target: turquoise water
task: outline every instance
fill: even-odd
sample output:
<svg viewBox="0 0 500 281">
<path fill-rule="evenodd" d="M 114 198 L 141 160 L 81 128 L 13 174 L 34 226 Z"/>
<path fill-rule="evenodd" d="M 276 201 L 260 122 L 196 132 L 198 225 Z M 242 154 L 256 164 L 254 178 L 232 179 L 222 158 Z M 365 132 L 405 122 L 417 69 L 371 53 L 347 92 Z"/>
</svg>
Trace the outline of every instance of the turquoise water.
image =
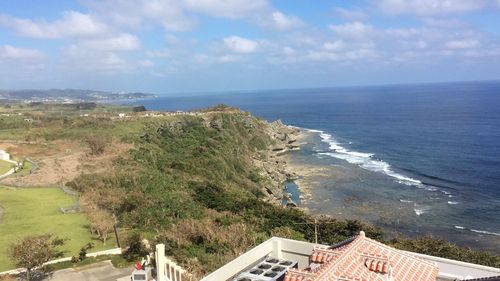
<svg viewBox="0 0 500 281">
<path fill-rule="evenodd" d="M 335 167 L 335 176 L 316 178 L 318 184 L 312 190 L 313 200 L 306 205 L 312 212 L 328 214 L 340 217 L 361 219 L 383 227 L 394 233 L 399 232 L 414 236 L 428 234 L 448 239 L 460 243 L 500 253 L 500 82 L 484 82 L 479 83 L 436 84 L 347 88 L 334 88 L 264 91 L 233 93 L 195 97 L 162 98 L 143 102 L 148 109 L 177 110 L 189 110 L 223 103 L 235 106 L 271 121 L 279 119 L 288 124 L 312 130 L 313 134 L 301 151 L 293 152 L 294 159 L 306 163 Z"/>
<path fill-rule="evenodd" d="M 289 198 L 300 207 L 301 205 L 301 197 L 300 199 L 301 194 L 299 188 L 295 182 L 291 180 L 284 182 L 284 188 L 283 193 L 286 193 L 290 195 Z M 282 205 L 286 206 L 289 200 L 287 198 L 283 198 L 282 201 Z"/>
</svg>

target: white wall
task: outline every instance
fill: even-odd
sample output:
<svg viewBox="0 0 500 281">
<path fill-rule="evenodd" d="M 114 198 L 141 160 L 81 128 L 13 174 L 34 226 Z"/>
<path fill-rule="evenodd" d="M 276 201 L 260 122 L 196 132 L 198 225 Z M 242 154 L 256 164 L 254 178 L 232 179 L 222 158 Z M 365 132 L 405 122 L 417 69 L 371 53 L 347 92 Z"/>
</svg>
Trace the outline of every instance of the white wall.
<svg viewBox="0 0 500 281">
<path fill-rule="evenodd" d="M 0 160 L 4 160 L 6 161 L 10 160 L 10 155 L 4 150 L 0 150 Z"/>
</svg>

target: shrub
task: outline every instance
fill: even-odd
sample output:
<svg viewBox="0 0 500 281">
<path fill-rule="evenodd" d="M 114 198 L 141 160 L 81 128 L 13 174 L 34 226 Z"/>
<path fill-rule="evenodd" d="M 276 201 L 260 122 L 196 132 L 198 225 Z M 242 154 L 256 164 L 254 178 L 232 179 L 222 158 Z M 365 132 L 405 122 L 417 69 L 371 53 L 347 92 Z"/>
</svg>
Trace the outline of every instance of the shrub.
<svg viewBox="0 0 500 281">
<path fill-rule="evenodd" d="M 123 255 L 124 258 L 129 261 L 134 261 L 146 256 L 148 253 L 148 251 L 146 247 L 143 242 L 143 238 L 140 233 L 136 232 L 130 234 L 127 238 L 127 248 Z"/>
<path fill-rule="evenodd" d="M 80 250 L 78 257 L 79 262 L 80 261 L 83 261 L 86 257 L 88 249 L 89 250 L 95 246 L 91 243 L 87 243 L 87 244 L 83 246 Z"/>
<path fill-rule="evenodd" d="M 85 139 L 85 140 L 90 150 L 90 154 L 93 155 L 99 155 L 105 152 L 106 142 L 103 138 L 95 136 L 90 136 Z"/>
<path fill-rule="evenodd" d="M 416 239 L 411 239 L 400 237 L 394 239 L 390 241 L 391 245 L 397 248 L 409 251 L 446 258 L 459 260 L 467 262 L 480 264 L 500 268 L 500 257 L 483 251 L 478 251 L 468 248 L 458 246 L 450 242 L 428 236 L 424 236 Z"/>
</svg>

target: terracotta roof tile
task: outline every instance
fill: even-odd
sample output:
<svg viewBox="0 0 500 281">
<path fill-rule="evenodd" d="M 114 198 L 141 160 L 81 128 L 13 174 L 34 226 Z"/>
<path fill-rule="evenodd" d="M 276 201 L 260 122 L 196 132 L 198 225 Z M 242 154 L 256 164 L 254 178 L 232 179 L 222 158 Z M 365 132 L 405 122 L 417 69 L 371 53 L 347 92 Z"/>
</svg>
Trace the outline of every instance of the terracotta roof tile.
<svg viewBox="0 0 500 281">
<path fill-rule="evenodd" d="M 310 262 L 319 266 L 308 271 L 292 269 L 286 274 L 285 281 L 317 281 L 322 280 L 341 281 L 385 281 L 389 280 L 422 281 L 435 281 L 438 271 L 438 267 L 434 264 L 383 244 L 368 238 L 362 232 L 352 240 L 347 240 L 338 245 L 329 248 L 321 247 L 314 247 L 313 251 L 310 257 Z"/>
</svg>

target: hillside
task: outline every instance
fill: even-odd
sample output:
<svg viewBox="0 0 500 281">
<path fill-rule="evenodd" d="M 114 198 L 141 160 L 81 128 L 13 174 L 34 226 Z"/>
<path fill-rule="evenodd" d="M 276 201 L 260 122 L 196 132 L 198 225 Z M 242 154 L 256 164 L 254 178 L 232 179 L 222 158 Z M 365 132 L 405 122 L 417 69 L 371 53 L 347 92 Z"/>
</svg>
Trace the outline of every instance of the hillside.
<svg viewBox="0 0 500 281">
<path fill-rule="evenodd" d="M 164 243 L 168 254 L 192 274 L 194 280 L 215 269 L 272 235 L 310 241 L 314 238 L 313 216 L 297 208 L 285 208 L 280 205 L 283 181 L 296 175 L 286 172 L 286 166 L 278 155 L 295 148 L 294 137 L 297 131 L 277 122 L 270 123 L 225 105 L 212 108 L 191 113 L 130 112 L 120 116 L 117 111 L 91 110 L 81 115 L 45 113 L 41 111 L 32 123 L 26 124 L 21 120 L 2 123 L 0 136 L 10 137 L 10 151 L 25 157 L 35 153 L 40 161 L 45 161 L 48 153 L 58 159 L 65 155 L 75 161 L 71 173 L 64 169 L 42 170 L 50 164 L 41 165 L 41 171 L 59 173 L 53 183 L 63 183 L 80 192 L 80 202 L 90 221 L 97 217 L 114 219 L 126 243 L 133 244 L 144 237 L 152 243 Z M 389 242 L 398 247 L 436 255 L 496 266 L 500 266 L 500 259 L 491 255 L 457 247 L 444 241 L 427 238 L 416 240 L 400 238 Z M 318 217 L 319 235 L 321 243 L 336 243 L 356 234 L 362 229 L 372 238 L 384 240 L 382 230 L 358 221 L 339 220 L 329 217 Z M 37 177 L 36 173 L 9 181 L 30 183 L 29 177 Z M 21 118 L 14 115 L 7 118 Z"/>
</svg>

